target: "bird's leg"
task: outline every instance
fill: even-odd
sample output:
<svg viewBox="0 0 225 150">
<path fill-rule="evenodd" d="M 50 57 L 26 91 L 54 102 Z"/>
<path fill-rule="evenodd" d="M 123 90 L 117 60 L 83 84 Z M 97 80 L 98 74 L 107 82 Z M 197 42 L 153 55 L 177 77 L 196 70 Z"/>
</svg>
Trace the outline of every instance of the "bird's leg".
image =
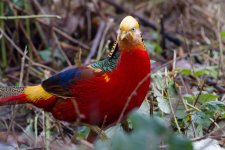
<svg viewBox="0 0 225 150">
<path fill-rule="evenodd" d="M 89 129 L 90 127 L 90 131 L 87 139 L 89 142 L 94 142 L 98 136 L 101 140 L 105 140 L 108 139 L 108 138 L 103 129 L 102 129 L 97 126 L 92 125 L 88 124 L 84 123 L 86 124 L 82 124 L 88 127 Z"/>
<path fill-rule="evenodd" d="M 99 134 L 93 131 L 91 129 L 87 138 L 87 140 L 88 142 L 93 143 L 96 139 L 98 135 Z"/>
<path fill-rule="evenodd" d="M 121 125 L 123 129 L 126 133 L 128 133 L 132 132 L 132 127 L 131 127 L 129 119 L 124 119 L 121 123 Z"/>
</svg>

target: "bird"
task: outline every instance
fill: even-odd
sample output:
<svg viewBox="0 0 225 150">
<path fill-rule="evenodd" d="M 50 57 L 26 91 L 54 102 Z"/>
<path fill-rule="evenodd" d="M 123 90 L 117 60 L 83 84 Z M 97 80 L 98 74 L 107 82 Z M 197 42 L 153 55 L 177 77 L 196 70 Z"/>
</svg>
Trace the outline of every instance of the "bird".
<svg viewBox="0 0 225 150">
<path fill-rule="evenodd" d="M 92 64 L 83 66 L 70 68 L 58 73 L 43 81 L 38 85 L 18 87 L 0 87 L 0 106 L 5 105 L 11 105 L 29 103 L 50 113 L 58 120 L 69 122 L 75 122 L 78 118 L 81 122 L 97 126 L 108 125 L 117 122 L 121 114 L 124 110 L 124 118 L 132 109 L 140 107 L 150 87 L 150 73 L 151 69 L 149 56 L 143 40 L 138 21 L 133 16 L 126 16 L 120 23 L 116 42 L 109 56 L 103 60 Z"/>
</svg>

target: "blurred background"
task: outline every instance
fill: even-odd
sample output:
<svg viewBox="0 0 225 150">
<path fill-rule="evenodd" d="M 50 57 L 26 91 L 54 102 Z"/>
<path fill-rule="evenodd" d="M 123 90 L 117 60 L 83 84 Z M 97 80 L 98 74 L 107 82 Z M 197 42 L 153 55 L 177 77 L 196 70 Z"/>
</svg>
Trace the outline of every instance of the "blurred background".
<svg viewBox="0 0 225 150">
<path fill-rule="evenodd" d="M 0 0 L 0 86 L 25 85 L 33 85 L 39 83 L 51 75 L 73 65 L 78 66 L 91 63 L 105 58 L 116 40 L 117 32 L 120 21 L 127 15 L 131 15 L 139 20 L 146 47 L 152 60 L 152 85 L 142 111 L 147 115 L 151 114 L 163 118 L 167 116 L 173 131 L 181 133 L 193 141 L 195 138 L 210 134 L 215 129 L 222 129 L 225 116 L 224 104 L 225 96 L 225 45 L 225 0 Z M 92 150 L 95 146 L 85 140 L 89 130 L 85 127 L 79 127 L 56 121 L 48 114 L 28 104 L 23 106 L 11 107 L 0 107 L 0 130 L 0 140 L 6 148 L 45 148 L 56 149 L 65 146 L 62 141 L 67 141 L 68 148 L 75 148 L 79 145 Z M 216 145 L 224 146 L 224 134 L 216 134 L 217 138 Z M 75 127 L 77 134 L 75 144 L 69 143 Z M 169 96 L 171 89 L 175 91 L 172 96 L 175 100 L 170 106 Z M 190 105 L 176 103 L 180 99 L 188 101 Z M 177 116 L 171 119 L 173 107 Z M 108 144 L 98 143 L 97 146 L 102 147 Z M 164 146 L 160 148 L 166 148 L 165 144 L 158 142 Z"/>
</svg>

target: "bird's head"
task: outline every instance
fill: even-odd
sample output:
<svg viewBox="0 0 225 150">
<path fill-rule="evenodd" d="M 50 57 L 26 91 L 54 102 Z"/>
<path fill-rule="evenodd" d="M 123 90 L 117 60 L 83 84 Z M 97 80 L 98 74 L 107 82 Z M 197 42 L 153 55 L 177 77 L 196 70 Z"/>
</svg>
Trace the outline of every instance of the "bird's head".
<svg viewBox="0 0 225 150">
<path fill-rule="evenodd" d="M 118 40 L 118 42 L 120 50 L 128 50 L 131 48 L 129 47 L 134 47 L 139 46 L 144 47 L 144 44 L 142 38 L 139 24 L 135 18 L 131 16 L 128 16 L 124 18 L 120 24 L 117 40 Z"/>
</svg>

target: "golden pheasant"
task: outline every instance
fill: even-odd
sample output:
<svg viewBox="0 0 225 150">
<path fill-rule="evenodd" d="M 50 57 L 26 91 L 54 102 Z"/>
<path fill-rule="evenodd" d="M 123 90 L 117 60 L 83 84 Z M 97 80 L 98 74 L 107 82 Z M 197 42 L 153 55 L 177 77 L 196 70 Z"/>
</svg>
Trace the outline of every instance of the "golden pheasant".
<svg viewBox="0 0 225 150">
<path fill-rule="evenodd" d="M 149 88 L 150 82 L 150 60 L 146 49 L 143 42 L 139 25 L 136 19 L 131 16 L 126 16 L 120 24 L 119 31 L 117 38 L 117 43 L 111 56 L 102 61 L 86 66 L 70 68 L 51 77 L 45 80 L 40 84 L 35 86 L 15 87 L 0 87 L 0 105 L 8 105 L 26 103 L 30 103 L 51 113 L 56 119 L 70 122 L 74 122 L 80 116 L 81 122 L 101 126 L 103 122 L 108 125 L 118 120 L 119 117 L 124 109 L 124 115 L 134 108 L 139 107 L 143 101 Z M 131 93 L 135 91 L 135 95 Z"/>
</svg>

